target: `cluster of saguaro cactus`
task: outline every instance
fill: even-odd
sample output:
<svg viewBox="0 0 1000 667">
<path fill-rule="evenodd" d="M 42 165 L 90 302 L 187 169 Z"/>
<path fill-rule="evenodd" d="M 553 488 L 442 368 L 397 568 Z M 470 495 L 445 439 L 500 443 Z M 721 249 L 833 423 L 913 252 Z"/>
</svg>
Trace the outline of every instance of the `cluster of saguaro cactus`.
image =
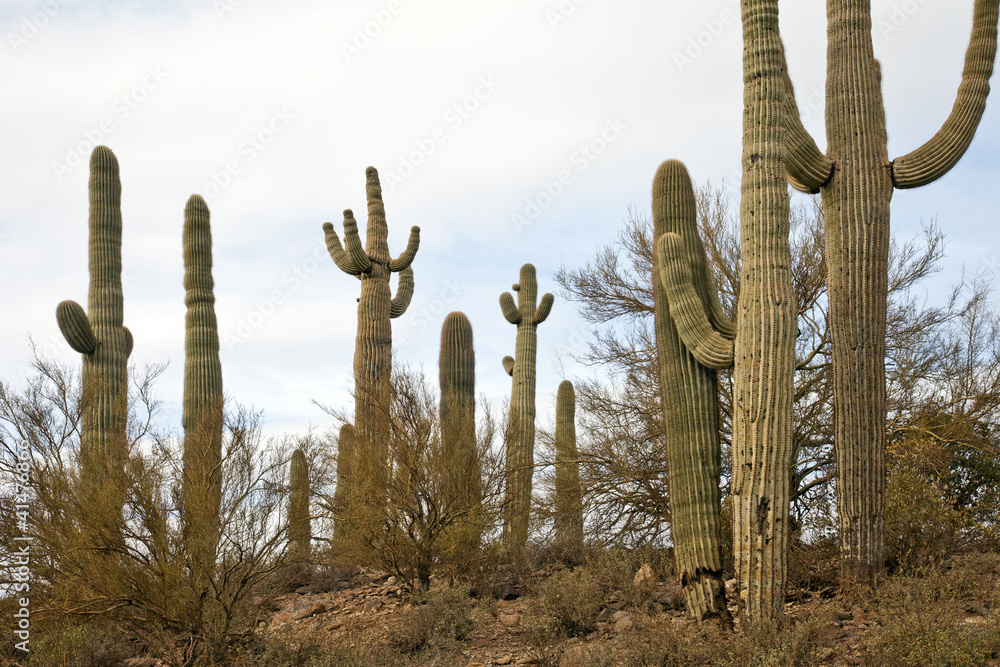
<svg viewBox="0 0 1000 667">
<path fill-rule="evenodd" d="M 889 160 L 880 66 L 873 53 L 871 10 L 868 0 L 832 0 L 828 4 L 826 115 L 827 151 L 823 154 L 801 123 L 790 83 L 785 84 L 786 142 L 788 181 L 799 190 L 822 194 L 826 243 L 830 330 L 832 345 L 834 409 L 842 578 L 871 584 L 883 565 L 886 406 L 884 364 L 886 332 L 890 203 L 894 188 L 915 188 L 932 182 L 951 170 L 970 145 L 984 110 L 997 47 L 998 0 L 976 0 L 971 38 L 954 107 L 942 127 L 929 141 L 907 155 Z"/>
<path fill-rule="evenodd" d="M 475 413 L 475 361 L 472 326 L 466 315 L 460 312 L 452 312 L 446 317 L 442 328 L 439 361 L 440 409 L 441 437 L 445 466 L 445 499 L 468 510 L 468 520 L 461 522 L 460 539 L 467 546 L 476 547 L 480 542 L 475 514 L 482 500 L 480 465 L 477 447 Z"/>
<path fill-rule="evenodd" d="M 671 528 L 675 549 L 676 569 L 690 615 L 698 620 L 715 615 L 728 622 L 722 564 L 720 479 L 721 455 L 716 370 L 732 366 L 735 328 L 725 316 L 718 301 L 703 248 L 698 235 L 696 203 L 691 180 L 683 164 L 673 159 L 661 163 L 653 181 L 653 202 L 654 238 L 658 239 L 653 261 L 654 321 L 662 388 L 671 512 Z"/>
<path fill-rule="evenodd" d="M 90 163 L 89 199 L 89 266 L 90 278 L 87 313 L 77 302 L 69 300 L 59 303 L 56 313 L 58 325 L 69 345 L 83 356 L 83 395 L 81 421 L 81 472 L 85 494 L 90 495 L 93 506 L 105 508 L 115 505 L 116 501 L 101 497 L 109 488 L 105 482 L 119 477 L 127 452 L 127 361 L 133 346 L 132 334 L 123 325 L 123 306 L 121 248 L 122 231 L 121 186 L 117 159 L 109 148 L 99 145 L 92 152 Z M 93 517 L 95 525 L 103 525 L 110 531 L 117 522 L 121 507 L 111 508 Z"/>
<path fill-rule="evenodd" d="M 575 409 L 575 394 L 572 382 L 566 380 L 560 383 L 557 394 L 555 444 L 556 450 L 555 473 L 555 542 L 561 549 L 576 550 L 583 546 L 583 531 L 582 498 L 579 471 L 579 455 L 576 442 Z"/>
<path fill-rule="evenodd" d="M 344 246 L 330 222 L 323 225 L 328 250 L 335 264 L 345 273 L 359 277 L 361 281 L 361 295 L 358 301 L 358 320 L 354 364 L 356 445 L 363 460 L 372 464 L 375 472 L 369 499 L 377 503 L 386 484 L 389 424 L 388 412 L 392 358 L 391 318 L 400 317 L 406 310 L 412 297 L 414 285 L 411 265 L 419 246 L 419 226 L 412 227 L 407 247 L 398 258 L 392 259 L 389 253 L 387 224 L 378 173 L 374 166 L 366 169 L 366 188 L 368 215 L 366 244 L 362 246 L 356 221 L 350 208 L 344 211 Z M 389 281 L 392 272 L 400 273 L 396 296 L 392 298 Z"/>
<path fill-rule="evenodd" d="M 184 535 L 192 565 L 192 579 L 199 591 L 204 588 L 215 561 L 216 546 L 219 538 L 222 477 L 223 388 L 212 270 L 212 241 L 209 209 L 201 196 L 196 194 L 190 197 L 185 207 L 183 233 L 184 286 L 186 291 L 185 356 L 182 424 L 184 431 L 183 467 Z"/>
<path fill-rule="evenodd" d="M 547 292 L 538 303 L 537 296 L 538 289 L 535 268 L 531 263 L 521 266 L 519 282 L 511 288 L 518 293 L 517 303 L 508 291 L 500 296 L 501 309 L 506 319 L 517 326 L 515 357 L 506 356 L 503 360 L 504 370 L 513 377 L 507 437 L 507 466 L 504 535 L 504 542 L 510 550 L 517 551 L 522 550 L 527 541 L 532 483 L 534 465 L 537 325 L 545 321 L 555 298 Z"/>
<path fill-rule="evenodd" d="M 300 449 L 296 449 L 291 458 L 289 480 L 289 502 L 287 526 L 287 532 L 289 543 L 289 552 L 291 559 L 295 562 L 300 562 L 308 560 L 311 550 L 311 541 L 312 537 L 309 507 L 309 500 L 310 492 L 308 463 L 304 452 Z"/>
</svg>

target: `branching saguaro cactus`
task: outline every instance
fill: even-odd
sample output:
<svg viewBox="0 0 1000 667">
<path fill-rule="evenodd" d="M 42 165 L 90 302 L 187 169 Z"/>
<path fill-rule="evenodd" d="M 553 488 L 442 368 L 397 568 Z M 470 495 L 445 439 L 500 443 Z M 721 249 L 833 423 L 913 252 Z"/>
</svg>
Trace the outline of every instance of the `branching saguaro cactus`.
<svg viewBox="0 0 1000 667">
<path fill-rule="evenodd" d="M 207 578 L 214 562 L 220 527 L 220 509 L 222 486 L 222 468 L 223 392 L 217 320 L 215 308 L 210 212 L 203 198 L 196 194 L 190 197 L 185 208 L 183 230 L 183 249 L 186 316 L 184 386 L 182 423 L 184 431 L 183 471 L 184 523 L 185 542 L 190 552 L 195 578 Z"/>
<path fill-rule="evenodd" d="M 441 435 L 448 489 L 444 498 L 470 509 L 469 521 L 462 522 L 460 540 L 470 546 L 478 546 L 480 537 L 473 513 L 482 503 L 482 486 L 476 436 L 475 407 L 475 361 L 472 326 L 466 315 L 460 312 L 452 312 L 446 317 L 442 329 L 439 362 L 440 408 Z"/>
<path fill-rule="evenodd" d="M 132 349 L 132 335 L 123 324 L 123 306 L 121 248 L 122 231 L 121 186 L 117 159 L 109 148 L 100 145 L 92 151 L 90 163 L 89 199 L 89 264 L 90 280 L 87 312 L 75 301 L 62 301 L 55 311 L 60 329 L 70 346 L 83 355 L 83 402 L 81 420 L 81 472 L 85 487 L 98 494 L 104 481 L 118 476 L 127 453 L 126 429 L 127 417 L 127 361 Z M 108 521 L 114 521 L 114 516 L 107 516 Z"/>
<path fill-rule="evenodd" d="M 661 164 L 653 181 L 653 202 L 654 238 L 658 239 L 653 265 L 654 318 L 663 400 L 670 491 L 671 523 L 677 572 L 690 615 L 698 621 L 717 616 L 727 627 L 730 621 L 725 598 L 721 541 L 721 452 L 716 370 L 732 367 L 735 327 L 724 315 L 711 280 L 706 255 L 697 232 L 697 209 L 691 180 L 683 164 L 673 159 Z"/>
<path fill-rule="evenodd" d="M 555 540 L 557 545 L 564 549 L 572 551 L 579 550 L 583 545 L 583 529 L 582 498 L 579 471 L 579 455 L 576 442 L 575 409 L 575 394 L 572 382 L 566 380 L 560 383 L 557 394 L 555 444 L 556 449 L 555 476 Z"/>
<path fill-rule="evenodd" d="M 801 124 L 790 83 L 786 81 L 787 165 L 789 183 L 802 191 L 822 194 L 825 223 L 834 388 L 836 453 L 838 473 L 838 509 L 842 563 L 842 583 L 853 582 L 870 585 L 883 566 L 886 402 L 884 372 L 890 201 L 894 190 L 924 186 L 945 175 L 959 160 L 971 142 L 983 114 L 996 53 L 999 0 L 975 1 L 972 30 L 961 82 L 952 111 L 940 130 L 926 143 L 908 154 L 890 161 L 887 150 L 887 134 L 879 64 L 873 54 L 870 0 L 828 0 L 826 111 L 827 152 L 823 154 Z"/>
<path fill-rule="evenodd" d="M 289 554 L 293 562 L 302 562 L 308 560 L 311 550 L 311 522 L 309 510 L 309 497 L 310 493 L 308 465 L 305 453 L 300 449 L 296 449 L 293 453 L 290 464 L 289 493 L 288 525 L 287 532 L 289 543 Z"/>
<path fill-rule="evenodd" d="M 506 319 L 517 326 L 515 357 L 506 356 L 503 360 L 505 371 L 513 377 L 507 438 L 507 470 L 504 533 L 504 542 L 508 549 L 517 552 L 523 550 L 527 540 L 531 496 L 532 476 L 534 468 L 536 364 L 537 346 L 537 325 L 545 321 L 550 312 L 554 299 L 553 294 L 547 293 L 537 302 L 537 283 L 535 267 L 531 264 L 524 264 L 520 271 L 520 281 L 511 288 L 518 293 L 517 304 L 509 291 L 500 295 L 500 305 Z"/>
<path fill-rule="evenodd" d="M 742 0 L 744 97 L 741 205 L 741 276 L 734 361 L 732 499 L 734 514 L 734 560 L 739 584 L 741 618 L 750 621 L 778 618 L 783 611 L 789 534 L 789 473 L 793 450 L 792 432 L 797 306 L 791 272 L 789 206 L 784 157 L 784 87 L 777 0 Z"/>
<path fill-rule="evenodd" d="M 517 304 L 509 291 L 500 295 L 500 307 L 507 321 L 517 325 L 517 339 L 513 357 L 503 357 L 503 369 L 514 379 L 510 399 L 510 415 L 507 426 L 507 494 L 504 504 L 504 543 L 511 551 L 521 551 L 528 542 L 528 520 L 531 509 L 531 477 L 535 469 L 535 364 L 538 351 L 538 327 L 549 315 L 554 297 L 547 292 L 538 303 L 538 282 L 533 264 L 525 264 L 521 269 L 520 281 L 511 287 L 517 294 Z"/>
<path fill-rule="evenodd" d="M 355 423 L 359 455 L 379 466 L 386 461 L 389 424 L 387 411 L 392 359 L 391 318 L 400 317 L 406 310 L 412 297 L 414 285 L 411 264 L 418 250 L 420 237 L 420 227 L 412 227 L 407 247 L 398 258 L 392 259 L 389 253 L 387 224 L 378 173 L 374 166 L 366 169 L 366 189 L 368 208 L 367 239 L 364 247 L 361 243 L 356 222 L 350 209 L 344 210 L 344 246 L 340 241 L 331 222 L 323 225 L 328 250 L 335 264 L 345 273 L 359 277 L 361 281 L 361 295 L 358 301 L 358 324 L 354 364 L 355 386 Z M 396 297 L 392 298 L 389 281 L 392 272 L 400 273 Z M 372 500 L 382 496 L 385 480 L 375 479 Z"/>
</svg>

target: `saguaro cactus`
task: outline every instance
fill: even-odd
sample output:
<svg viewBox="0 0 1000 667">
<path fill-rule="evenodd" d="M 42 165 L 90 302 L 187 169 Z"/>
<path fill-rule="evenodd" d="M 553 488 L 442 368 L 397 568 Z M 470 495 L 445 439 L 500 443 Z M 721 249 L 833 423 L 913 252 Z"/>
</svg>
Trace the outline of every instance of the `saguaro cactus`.
<svg viewBox="0 0 1000 667">
<path fill-rule="evenodd" d="M 356 452 L 355 447 L 355 428 L 349 424 L 343 424 L 340 430 L 338 440 L 337 463 L 337 479 L 334 498 L 334 532 L 335 540 L 341 541 L 349 535 L 350 516 L 352 505 L 357 499 L 357 484 L 354 473 Z"/>
<path fill-rule="evenodd" d="M 500 296 L 501 309 L 506 319 L 517 326 L 515 356 L 502 359 L 505 370 L 513 378 L 507 439 L 507 468 L 504 535 L 504 542 L 510 550 L 519 551 L 524 548 L 527 540 L 533 468 L 533 453 L 535 438 L 535 410 L 537 325 L 546 320 L 555 298 L 548 292 L 537 302 L 537 283 L 535 267 L 531 264 L 524 264 L 520 271 L 520 281 L 511 288 L 518 293 L 517 305 L 509 291 Z"/>
<path fill-rule="evenodd" d="M 345 273 L 359 277 L 361 281 L 361 295 L 358 301 L 358 324 L 354 364 L 355 386 L 355 423 L 359 453 L 379 471 L 387 465 L 389 424 L 388 417 L 392 347 L 391 320 L 405 313 L 412 297 L 414 284 L 411 264 L 419 247 L 420 227 L 412 226 L 407 248 L 398 258 L 392 259 L 389 253 L 385 212 L 377 170 L 373 166 L 366 169 L 366 189 L 368 208 L 367 238 L 364 248 L 361 243 L 356 222 L 350 209 L 344 210 L 344 247 L 340 242 L 332 223 L 323 224 L 328 250 L 335 264 Z M 386 477 L 374 479 L 373 500 L 382 496 Z M 389 282 L 390 276 L 394 271 L 400 274 L 396 297 L 392 298 Z"/>
<path fill-rule="evenodd" d="M 661 164 L 654 177 L 652 209 L 657 250 L 653 259 L 654 321 L 662 388 L 671 512 L 671 530 L 675 547 L 676 569 L 690 615 L 699 621 L 707 617 L 718 617 L 728 626 L 729 620 L 724 587 L 721 542 L 721 497 L 720 488 L 721 454 L 716 370 L 732 366 L 735 328 L 721 310 L 697 229 L 697 209 L 691 180 L 683 164 L 673 159 Z"/>
<path fill-rule="evenodd" d="M 183 410 L 184 446 L 183 458 L 185 517 L 185 539 L 196 567 L 196 576 L 207 576 L 213 563 L 219 532 L 222 474 L 223 389 L 212 268 L 212 241 L 209 210 L 203 198 L 196 194 L 190 197 L 185 207 L 183 231 L 183 247 L 186 320 Z"/>
<path fill-rule="evenodd" d="M 797 306 L 791 275 L 789 208 L 784 156 L 784 88 L 777 0 L 742 0 L 741 5 L 743 28 L 744 105 L 741 198 L 741 270 L 734 374 L 733 457 L 731 487 L 734 516 L 734 558 L 740 589 L 741 617 L 750 620 L 779 617 L 784 605 L 789 531 L 789 473 L 793 451 L 792 428 Z"/>
<path fill-rule="evenodd" d="M 907 189 L 929 184 L 949 171 L 968 149 L 983 114 L 996 53 L 999 0 L 975 0 L 972 30 L 961 82 L 952 111 L 940 130 L 926 143 L 905 156 L 889 160 L 880 68 L 873 54 L 870 0 L 828 0 L 826 111 L 827 151 L 823 154 L 801 124 L 791 85 L 786 81 L 787 165 L 789 183 L 803 191 L 823 194 L 834 390 L 836 455 L 838 474 L 838 506 L 843 580 L 870 584 L 883 566 L 884 534 L 885 434 L 886 414 L 884 373 L 890 202 L 894 188 Z"/>
<path fill-rule="evenodd" d="M 290 467 L 288 523 L 287 533 L 289 542 L 289 551 L 292 560 L 301 562 L 308 559 L 311 549 L 311 523 L 309 511 L 309 485 L 308 464 L 304 452 L 300 449 L 296 449 L 291 458 Z"/>
<path fill-rule="evenodd" d="M 132 334 L 123 325 L 123 306 L 121 248 L 122 229 L 121 202 L 121 186 L 117 159 L 109 148 L 99 145 L 92 152 L 90 163 L 89 199 L 89 264 L 90 280 L 87 313 L 76 301 L 66 300 L 58 305 L 56 313 L 60 329 L 70 346 L 83 355 L 83 401 L 81 419 L 81 471 L 85 486 L 97 494 L 105 481 L 119 475 L 126 455 L 127 391 L 127 360 L 133 346 Z M 114 515 L 105 517 L 112 522 L 117 514 L 117 508 Z"/>
<path fill-rule="evenodd" d="M 582 499 L 579 472 L 579 456 L 576 443 L 575 414 L 575 394 L 572 382 L 564 380 L 559 386 L 557 394 L 555 444 L 556 449 L 555 492 L 555 540 L 557 545 L 568 550 L 575 550 L 581 548 L 583 543 L 583 530 Z"/>
<path fill-rule="evenodd" d="M 476 436 L 475 409 L 475 361 L 472 326 L 464 313 L 452 312 L 446 317 L 442 327 L 439 366 L 441 437 L 447 478 L 447 498 L 475 511 L 482 502 L 482 490 Z M 461 523 L 469 530 L 462 530 L 462 541 L 472 545 L 478 545 L 479 537 L 474 518 L 470 513 L 470 520 Z"/>
</svg>

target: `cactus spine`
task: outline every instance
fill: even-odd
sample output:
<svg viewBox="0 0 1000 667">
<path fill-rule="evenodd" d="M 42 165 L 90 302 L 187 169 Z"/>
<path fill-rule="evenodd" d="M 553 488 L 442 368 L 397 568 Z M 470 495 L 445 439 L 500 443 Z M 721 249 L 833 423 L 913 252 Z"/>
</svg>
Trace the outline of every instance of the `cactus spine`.
<svg viewBox="0 0 1000 667">
<path fill-rule="evenodd" d="M 481 479 L 476 437 L 475 408 L 475 361 L 472 326 L 466 315 L 460 312 L 452 312 L 446 317 L 442 329 L 439 362 L 440 409 L 441 435 L 448 489 L 445 497 L 470 510 L 469 520 L 461 523 L 469 530 L 460 529 L 462 541 L 473 547 L 478 547 L 480 535 L 473 515 L 482 502 Z"/>
<path fill-rule="evenodd" d="M 203 198 L 196 194 L 190 197 L 185 207 L 183 230 L 183 248 L 186 318 L 183 410 L 184 448 L 183 457 L 185 517 L 185 538 L 200 575 L 206 576 L 213 563 L 219 532 L 222 474 L 223 389 L 212 268 L 212 242 L 209 210 Z"/>
<path fill-rule="evenodd" d="M 734 517 L 734 558 L 739 586 L 741 618 L 751 621 L 779 618 L 784 606 L 789 531 L 789 475 L 792 458 L 793 377 L 796 361 L 797 303 L 792 283 L 789 238 L 789 207 L 784 158 L 784 88 L 777 0 L 742 0 L 741 9 L 743 28 L 744 106 L 741 199 L 741 277 L 735 347 L 732 486 Z"/>
<path fill-rule="evenodd" d="M 575 414 L 575 394 L 573 384 L 566 380 L 560 383 L 557 394 L 555 443 L 556 453 L 555 488 L 556 492 L 555 507 L 555 540 L 557 545 L 568 550 L 579 550 L 583 544 L 583 532 L 582 499 L 579 474 L 579 456 L 576 443 Z"/>
<path fill-rule="evenodd" d="M 290 464 L 288 526 L 287 531 L 289 543 L 289 551 L 291 559 L 296 562 L 308 560 L 311 549 L 311 523 L 309 511 L 309 484 L 308 465 L 304 452 L 300 449 L 296 449 L 293 453 Z"/>
<path fill-rule="evenodd" d="M 869 0 L 829 0 L 826 101 L 827 153 L 822 153 L 801 123 L 791 87 L 786 81 L 787 151 L 788 181 L 799 190 L 822 193 L 825 221 L 832 356 L 842 580 L 871 584 L 883 565 L 886 403 L 884 370 L 890 202 L 894 188 L 917 188 L 941 177 L 955 165 L 971 143 L 985 107 L 997 47 L 998 0 L 976 0 L 971 37 L 954 106 L 943 126 L 928 142 L 905 156 L 889 160 L 879 64 L 873 55 L 871 9 Z"/>
<path fill-rule="evenodd" d="M 105 482 L 119 477 L 127 452 L 126 430 L 127 418 L 127 361 L 132 349 L 132 335 L 123 324 L 123 306 L 121 248 L 122 229 L 121 202 L 121 187 L 118 162 L 111 150 L 104 146 L 96 146 L 91 155 L 89 188 L 89 270 L 90 278 L 87 313 L 76 301 L 62 301 L 56 309 L 57 322 L 69 345 L 83 356 L 83 399 L 81 419 L 81 474 L 88 502 L 113 509 L 94 517 L 97 524 L 106 520 L 116 524 L 120 503 L 101 497 Z"/>
<path fill-rule="evenodd" d="M 511 288 L 518 293 L 517 305 L 509 291 L 500 296 L 501 309 L 506 319 L 517 326 L 515 357 L 506 356 L 503 360 L 505 371 L 513 377 L 507 438 L 507 468 L 504 535 L 504 544 L 514 552 L 523 550 L 527 540 L 530 507 L 535 435 L 535 410 L 537 326 L 547 318 L 555 297 L 547 292 L 537 304 L 537 283 L 535 267 L 531 264 L 524 264 L 520 271 L 520 281 Z"/>
<path fill-rule="evenodd" d="M 389 422 L 388 417 L 392 347 L 391 320 L 405 313 L 412 297 L 414 284 L 411 265 L 419 246 L 419 226 L 412 227 L 407 247 L 398 258 L 392 259 L 389 253 L 387 224 L 378 173 L 374 166 L 366 169 L 366 190 L 368 209 L 367 239 L 364 248 L 361 243 L 356 222 L 350 209 L 344 210 L 344 246 L 340 242 L 332 223 L 324 223 L 323 227 L 328 250 L 335 264 L 345 273 L 359 277 L 361 281 L 361 295 L 358 301 L 358 324 L 354 364 L 355 386 L 355 419 L 358 453 L 362 460 L 370 461 L 375 468 L 370 500 L 376 503 L 383 496 L 387 479 Z M 389 282 L 390 276 L 394 271 L 400 274 L 396 297 L 392 298 Z"/>
<path fill-rule="evenodd" d="M 676 569 L 690 615 L 699 621 L 707 617 L 719 617 L 728 626 L 729 620 L 724 587 L 721 542 L 721 497 L 720 488 L 721 454 L 716 370 L 732 366 L 735 328 L 722 312 L 711 279 L 705 253 L 698 235 L 696 203 L 691 180 L 683 164 L 673 159 L 660 164 L 653 183 L 654 238 L 658 239 L 653 265 L 654 319 L 662 389 L 671 511 L 671 529 L 675 547 Z M 689 324 L 692 319 L 704 326 L 700 331 Z"/>
</svg>

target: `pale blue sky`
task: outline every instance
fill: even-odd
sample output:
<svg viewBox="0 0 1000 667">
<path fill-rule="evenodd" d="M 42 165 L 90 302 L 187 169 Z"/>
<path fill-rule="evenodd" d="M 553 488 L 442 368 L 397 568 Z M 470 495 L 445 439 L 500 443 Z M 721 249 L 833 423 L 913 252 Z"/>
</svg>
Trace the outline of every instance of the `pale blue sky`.
<svg viewBox="0 0 1000 667">
<path fill-rule="evenodd" d="M 698 181 L 727 179 L 735 188 L 740 156 L 741 72 L 737 1 L 515 0 L 479 3 L 438 0 L 279 3 L 247 0 L 108 3 L 67 0 L 7 1 L 0 6 L 0 119 L 4 132 L 0 218 L 0 270 L 5 288 L 0 377 L 20 383 L 30 333 L 47 353 L 78 363 L 55 327 L 54 305 L 66 298 L 87 302 L 87 157 L 94 138 L 116 151 L 123 180 L 125 318 L 135 337 L 134 361 L 172 364 L 158 386 L 170 424 L 179 427 L 184 315 L 180 232 L 184 202 L 193 191 L 206 195 L 212 214 L 224 381 L 228 395 L 266 410 L 270 431 L 302 431 L 309 422 L 324 428 L 330 420 L 311 403 L 349 404 L 358 282 L 338 271 L 324 251 L 322 222 L 341 224 L 341 210 L 352 207 L 364 225 L 364 169 L 373 164 L 382 174 L 392 252 L 402 252 L 410 226 L 422 226 L 422 247 L 414 264 L 416 292 L 409 312 L 393 322 L 399 357 L 435 375 L 440 326 L 446 312 L 463 309 L 474 324 L 480 389 L 499 402 L 511 387 L 499 360 L 513 351 L 515 328 L 505 321 L 496 302 L 528 260 L 538 268 L 541 291 L 555 291 L 552 275 L 561 263 L 574 268 L 615 235 L 630 204 L 648 210 L 652 175 L 662 159 L 680 158 Z M 971 20 L 972 0 L 873 1 L 877 55 L 882 59 L 891 155 L 904 154 L 930 137 L 945 119 L 957 88 Z M 970 153 L 950 175 L 925 189 L 894 194 L 893 229 L 904 237 L 917 233 L 920 219 L 937 215 L 950 240 L 946 269 L 935 288 L 992 262 L 1000 272 L 1000 104 L 992 100 Z M 807 120 L 821 147 L 825 35 L 824 2 L 782 2 L 782 24 L 791 73 Z M 561 377 L 559 359 L 570 377 L 591 372 L 571 362 L 583 326 L 572 305 L 558 299 L 539 333 L 539 409 L 547 413 Z"/>
</svg>

